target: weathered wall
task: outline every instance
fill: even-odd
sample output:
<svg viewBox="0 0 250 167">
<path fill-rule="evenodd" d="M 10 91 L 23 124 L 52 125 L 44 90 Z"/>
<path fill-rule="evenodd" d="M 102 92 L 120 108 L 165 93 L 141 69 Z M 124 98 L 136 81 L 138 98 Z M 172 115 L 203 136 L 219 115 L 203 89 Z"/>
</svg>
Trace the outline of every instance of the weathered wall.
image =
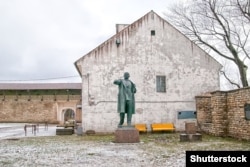
<svg viewBox="0 0 250 167">
<path fill-rule="evenodd" d="M 207 133 L 209 133 L 211 130 L 212 121 L 211 104 L 211 95 L 204 95 L 202 96 L 196 96 L 196 103 L 197 119 L 197 123 L 199 128 L 203 131 Z"/>
<path fill-rule="evenodd" d="M 1 95 L 0 100 L 0 122 L 24 122 L 31 123 L 38 122 L 59 123 L 63 123 L 64 119 L 64 113 L 66 109 L 72 109 L 76 114 L 76 120 L 81 123 L 81 110 L 76 108 L 76 105 L 80 103 L 80 99 L 81 99 L 80 95 L 56 95 L 58 96 L 52 95 L 42 95 L 44 96 L 36 95 L 23 95 L 19 96 L 5 95 L 6 96 Z"/>
<path fill-rule="evenodd" d="M 188 120 L 177 120 L 177 110 L 195 110 L 195 95 L 205 92 L 219 89 L 219 78 L 218 71 L 220 66 L 217 62 L 198 47 L 191 42 L 179 32 L 153 12 L 151 12 L 121 31 L 86 55 L 76 63 L 83 74 L 83 85 L 82 90 L 83 106 L 83 129 L 86 130 L 92 129 L 101 132 L 113 132 L 116 128 L 118 123 L 119 117 L 116 110 L 118 87 L 112 83 L 116 79 L 122 78 L 124 72 L 130 72 L 131 80 L 136 84 L 137 92 L 135 96 L 136 100 L 136 113 L 132 121 L 135 123 L 145 123 L 149 126 L 153 122 L 173 122 L 178 130 L 184 129 L 184 122 Z M 166 92 L 162 93 L 156 92 L 156 75 L 166 75 Z M 120 45 L 116 46 L 116 39 L 119 39 Z M 155 35 L 151 36 L 151 30 L 155 30 Z M 206 79 L 209 78 L 209 83 Z"/>
<path fill-rule="evenodd" d="M 250 140 L 250 121 L 246 119 L 244 109 L 244 105 L 250 102 L 250 88 L 245 88 L 241 89 L 225 92 L 221 91 L 212 92 L 211 97 L 205 96 L 196 96 L 197 116 L 197 120 L 198 124 L 202 131 L 219 136 L 230 136 L 235 138 L 242 139 Z"/>
</svg>

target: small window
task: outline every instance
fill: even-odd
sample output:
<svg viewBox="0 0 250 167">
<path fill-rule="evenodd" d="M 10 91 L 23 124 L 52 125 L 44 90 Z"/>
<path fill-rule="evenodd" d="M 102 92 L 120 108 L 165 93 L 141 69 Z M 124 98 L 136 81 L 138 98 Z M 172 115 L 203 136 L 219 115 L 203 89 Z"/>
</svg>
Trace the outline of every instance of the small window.
<svg viewBox="0 0 250 167">
<path fill-rule="evenodd" d="M 166 92 L 166 76 L 156 76 L 156 91 L 159 92 Z"/>
<path fill-rule="evenodd" d="M 151 36 L 155 36 L 155 30 L 151 30 Z"/>
</svg>

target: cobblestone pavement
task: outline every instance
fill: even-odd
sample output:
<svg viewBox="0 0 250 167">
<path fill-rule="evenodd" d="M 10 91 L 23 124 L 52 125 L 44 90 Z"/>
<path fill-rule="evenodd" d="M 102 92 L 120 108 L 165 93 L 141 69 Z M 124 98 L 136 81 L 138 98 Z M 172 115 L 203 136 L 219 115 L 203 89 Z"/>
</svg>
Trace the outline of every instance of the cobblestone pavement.
<svg viewBox="0 0 250 167">
<path fill-rule="evenodd" d="M 203 135 L 203 140 L 200 142 L 179 142 L 179 133 L 172 133 L 140 134 L 140 143 L 130 144 L 123 144 L 113 143 L 114 135 L 88 135 L 79 136 L 75 135 L 65 136 L 55 136 L 55 129 L 49 127 L 50 131 L 47 135 L 52 134 L 49 136 L 45 136 L 46 132 L 42 132 L 42 128 L 37 134 L 41 134 L 35 136 L 30 133 L 25 138 L 24 134 L 11 136 L 7 136 L 0 138 L 0 167 L 18 167 L 22 166 L 26 167 L 42 167 L 46 166 L 59 167 L 72 167 L 123 167 L 127 166 L 138 167 L 163 167 L 167 166 L 174 167 L 185 167 L 185 150 L 250 150 L 250 142 L 244 141 L 240 141 L 229 138 L 212 137 L 212 136 Z M 0 131 L 4 131 L 2 127 Z"/>
</svg>

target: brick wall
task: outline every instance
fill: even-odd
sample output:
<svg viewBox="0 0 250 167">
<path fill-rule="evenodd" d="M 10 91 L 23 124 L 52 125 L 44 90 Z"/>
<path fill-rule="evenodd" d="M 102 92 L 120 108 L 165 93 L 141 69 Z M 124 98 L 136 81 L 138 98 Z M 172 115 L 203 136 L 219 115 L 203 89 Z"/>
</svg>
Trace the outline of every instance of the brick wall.
<svg viewBox="0 0 250 167">
<path fill-rule="evenodd" d="M 209 133 L 211 129 L 212 116 L 211 113 L 211 95 L 204 95 L 202 96 L 197 96 L 196 99 L 196 110 L 198 111 L 197 114 L 197 122 L 198 128 L 203 130 L 205 132 Z"/>
<path fill-rule="evenodd" d="M 81 99 L 81 95 L 43 95 L 44 96 L 38 95 L 23 95 L 19 96 L 9 95 L 4 95 L 6 96 L 1 95 L 0 100 L 0 122 L 23 122 L 28 123 L 35 122 L 39 122 L 58 123 L 63 121 L 62 119 L 63 109 L 72 108 L 76 113 L 75 117 L 77 121 L 81 123 L 81 110 L 76 108 L 76 104 L 81 104 L 80 99 Z"/>
<path fill-rule="evenodd" d="M 208 96 L 196 96 L 197 119 L 198 125 L 201 130 L 208 133 L 218 136 L 228 136 L 240 139 L 250 140 L 250 120 L 246 120 L 244 108 L 245 104 L 250 104 L 250 87 L 245 88 L 224 92 L 226 91 L 220 91 L 212 92 L 210 97 Z"/>
</svg>

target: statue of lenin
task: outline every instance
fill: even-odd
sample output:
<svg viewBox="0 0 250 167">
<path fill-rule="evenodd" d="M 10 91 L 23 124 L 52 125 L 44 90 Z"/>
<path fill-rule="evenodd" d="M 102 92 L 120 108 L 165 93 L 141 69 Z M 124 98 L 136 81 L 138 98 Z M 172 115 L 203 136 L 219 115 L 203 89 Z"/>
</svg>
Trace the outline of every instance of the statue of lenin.
<svg viewBox="0 0 250 167">
<path fill-rule="evenodd" d="M 125 72 L 124 75 L 124 79 L 119 79 L 114 81 L 114 85 L 115 84 L 119 86 L 118 100 L 118 104 L 117 109 L 118 113 L 120 113 L 120 121 L 118 125 L 119 126 L 123 125 L 125 116 L 125 112 L 127 115 L 127 125 L 130 126 L 131 126 L 131 122 L 132 116 L 135 112 L 135 101 L 134 94 L 136 93 L 136 89 L 135 84 L 131 81 L 129 80 L 130 74 L 127 72 Z"/>
</svg>

